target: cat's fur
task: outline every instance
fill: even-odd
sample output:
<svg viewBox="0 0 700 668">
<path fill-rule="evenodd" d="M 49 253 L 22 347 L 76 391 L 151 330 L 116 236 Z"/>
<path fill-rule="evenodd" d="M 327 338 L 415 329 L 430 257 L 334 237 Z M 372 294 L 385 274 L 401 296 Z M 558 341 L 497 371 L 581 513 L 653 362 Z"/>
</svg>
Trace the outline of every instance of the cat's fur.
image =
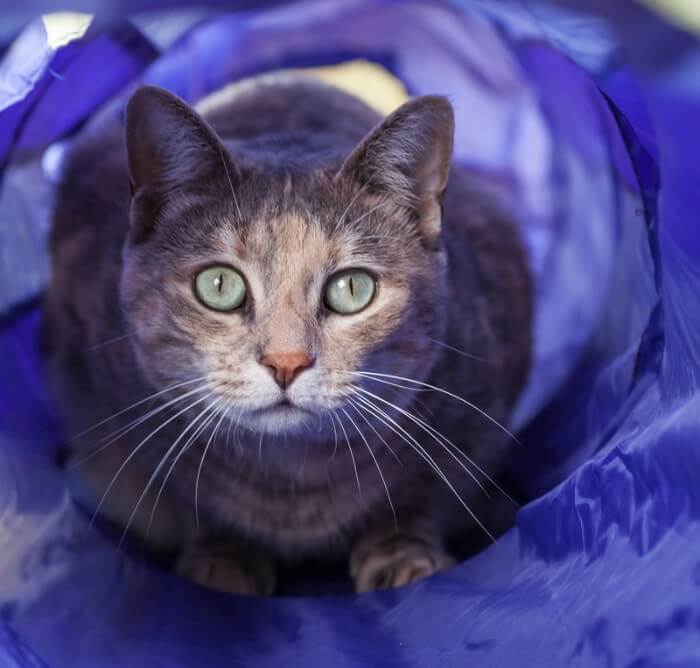
<svg viewBox="0 0 700 668">
<path fill-rule="evenodd" d="M 263 77 L 229 87 L 199 104 L 204 119 L 175 96 L 155 88 L 138 89 L 129 103 L 125 127 L 115 118 L 91 125 L 74 141 L 57 194 L 51 237 L 52 277 L 47 290 L 43 334 L 55 393 L 70 434 L 81 432 L 163 388 L 204 376 L 206 381 L 186 384 L 114 417 L 68 443 L 69 456 L 96 500 L 108 491 L 99 510 L 121 527 L 127 526 L 156 546 L 179 548 L 178 571 L 212 587 L 250 593 L 273 591 L 276 559 L 333 553 L 348 555 L 357 590 L 402 584 L 448 566 L 445 538 L 475 525 L 457 494 L 481 517 L 490 502 L 444 444 L 384 400 L 423 419 L 493 475 L 513 444 L 488 418 L 454 398 L 396 377 L 425 381 L 466 399 L 504 423 L 528 372 L 531 338 L 531 286 L 524 249 L 511 219 L 457 167 L 450 168 L 453 128 L 452 109 L 442 97 L 411 99 L 384 121 L 355 97 L 300 77 Z M 233 265 L 247 277 L 248 297 L 241 310 L 222 314 L 202 307 L 192 288 L 195 272 L 213 262 Z M 379 278 L 376 298 L 365 311 L 348 317 L 332 313 L 322 304 L 323 281 L 342 267 L 363 267 Z M 284 392 L 259 360 L 268 352 L 305 352 L 315 361 Z M 206 383 L 207 387 L 158 412 L 119 437 L 118 428 Z M 209 405 L 212 422 L 182 451 L 194 429 L 187 426 Z M 166 462 L 134 513 L 139 498 L 160 461 Z M 177 459 L 151 518 L 158 490 L 176 455 Z M 285 397 L 301 409 L 268 408 Z M 444 474 L 448 483 L 415 451 L 420 448 Z M 362 396 L 387 414 L 382 420 L 363 403 Z M 387 374 L 396 378 L 353 375 L 357 371 Z M 160 427 L 134 455 L 134 448 Z M 195 522 L 195 488 L 200 523 Z M 474 476 L 489 485 L 471 464 Z"/>
</svg>

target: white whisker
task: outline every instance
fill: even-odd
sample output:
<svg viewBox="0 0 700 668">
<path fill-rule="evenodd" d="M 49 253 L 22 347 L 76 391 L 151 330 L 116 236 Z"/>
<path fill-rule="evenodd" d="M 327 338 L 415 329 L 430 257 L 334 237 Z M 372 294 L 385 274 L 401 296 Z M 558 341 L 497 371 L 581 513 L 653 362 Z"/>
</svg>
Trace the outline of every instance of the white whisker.
<svg viewBox="0 0 700 668">
<path fill-rule="evenodd" d="M 516 501 L 511 497 L 499 483 L 473 459 L 458 446 L 446 437 L 440 431 L 433 427 L 426 421 L 414 416 L 422 428 L 433 434 L 444 442 L 443 445 L 448 445 L 452 447 L 455 453 L 465 459 L 467 463 L 473 467 L 495 488 L 505 497 L 514 504 L 518 505 Z"/>
<path fill-rule="evenodd" d="M 403 409 L 377 395 L 362 388 L 358 387 L 357 390 L 363 394 L 370 396 L 375 399 L 392 408 L 419 426 L 435 440 L 470 477 L 484 493 L 489 498 L 491 498 L 488 492 L 472 471 L 467 468 L 464 463 L 455 456 L 435 435 L 428 429 L 429 425 L 413 415 L 410 412 Z"/>
<path fill-rule="evenodd" d="M 355 421 L 345 409 L 341 408 L 342 411 L 350 421 L 360 436 L 370 455 L 374 463 L 379 475 L 386 494 L 393 518 L 396 531 L 398 531 L 398 522 L 396 513 L 386 481 L 377 459 L 373 451 L 366 438 Z"/>
<path fill-rule="evenodd" d="M 360 410 L 362 407 L 357 404 L 351 397 L 348 397 L 348 401 L 354 408 L 385 446 L 399 465 L 403 466 L 403 464 L 398 456 L 394 450 L 387 442 L 377 430 L 368 418 Z"/>
<path fill-rule="evenodd" d="M 429 340 L 435 344 L 465 357 L 479 361 L 488 362 L 494 362 L 494 360 L 489 360 L 489 359 L 472 354 L 431 337 L 428 337 Z"/>
<path fill-rule="evenodd" d="M 193 418 L 168 449 L 159 462 L 144 488 L 130 516 L 122 533 L 119 543 L 121 545 L 126 536 L 130 526 L 148 492 L 166 463 L 171 454 L 175 451 L 179 443 L 209 409 L 212 406 L 209 404 Z M 211 395 L 209 394 L 200 401 L 209 400 Z"/>
<path fill-rule="evenodd" d="M 345 218 L 350 209 L 359 196 L 363 193 L 367 186 L 367 184 L 362 185 L 351 199 L 349 203 L 341 215 L 338 220 L 337 225 L 339 228 L 343 223 Z"/>
<path fill-rule="evenodd" d="M 342 431 L 346 441 L 352 462 L 355 474 L 358 490 L 359 496 L 362 497 L 362 492 L 360 482 L 359 475 L 353 450 L 349 439 L 341 418 L 338 414 L 338 423 Z"/>
<path fill-rule="evenodd" d="M 156 434 L 181 415 L 195 406 L 208 399 L 207 395 L 188 405 L 162 423 L 140 442 L 128 456 L 116 472 L 102 496 L 93 514 L 86 533 L 89 533 L 99 512 L 111 490 L 124 469 L 146 443 Z"/>
<path fill-rule="evenodd" d="M 377 210 L 385 206 L 384 202 L 379 203 L 381 204 L 376 205 L 352 221 L 348 226 L 353 226 L 373 213 Z"/>
<path fill-rule="evenodd" d="M 96 445 L 100 446 L 69 465 L 66 470 L 72 470 L 80 466 L 106 449 L 116 441 L 126 434 L 135 429 L 156 415 L 169 408 L 183 401 L 191 396 L 206 390 L 208 386 L 208 382 L 159 406 L 140 417 L 128 423 L 108 435 L 97 441 Z"/>
<path fill-rule="evenodd" d="M 224 440 L 225 444 L 225 450 L 227 457 L 229 451 L 231 435 L 231 431 L 234 425 L 234 422 L 231 416 L 231 412 L 233 409 L 232 405 L 226 413 L 226 419 L 228 423 L 226 431 L 226 436 Z M 236 419 L 236 426 L 240 417 L 240 412 Z M 235 438 L 235 432 L 234 435 Z"/>
<path fill-rule="evenodd" d="M 413 436 L 409 433 L 383 410 L 375 405 L 368 398 L 357 396 L 356 399 L 360 401 L 367 410 L 411 447 L 430 467 L 454 495 L 474 521 L 486 534 L 491 540 L 495 542 L 495 538 L 492 534 L 479 519 L 455 488 L 434 460 Z"/>
<path fill-rule="evenodd" d="M 331 460 L 334 458 L 337 452 L 338 446 L 338 437 L 335 420 L 335 417 L 332 411 L 328 410 L 327 412 L 331 418 L 331 423 L 333 428 L 334 438 L 334 446 Z"/>
<path fill-rule="evenodd" d="M 308 458 L 310 442 L 307 438 L 304 453 L 301 464 L 298 470 L 297 475 L 300 479 L 302 477 Z"/>
<path fill-rule="evenodd" d="M 195 440 L 209 425 L 213 419 L 215 419 L 218 412 L 218 407 L 226 400 L 222 398 L 213 402 L 205 408 L 193 422 L 191 426 L 195 423 L 201 420 L 201 424 L 194 430 L 179 452 L 174 458 L 161 484 L 155 499 L 149 519 L 146 532 L 146 537 L 148 537 L 155 515 L 159 501 L 169 478 L 178 462 Z M 204 417 L 208 412 L 209 414 L 206 418 Z"/>
<path fill-rule="evenodd" d="M 211 445 L 214 440 L 223 420 L 227 415 L 231 407 L 222 409 L 220 418 L 208 440 L 202 454 L 196 475 L 195 486 L 195 514 L 197 527 L 199 528 L 200 524 L 199 516 L 198 493 L 200 479 L 206 456 Z"/>
<path fill-rule="evenodd" d="M 419 426 L 425 431 L 445 449 L 452 458 L 456 460 L 456 455 L 447 448 L 448 444 L 459 455 L 462 457 L 484 477 L 492 485 L 505 497 L 514 504 L 518 504 L 482 467 L 454 443 L 426 421 L 422 419 L 369 391 L 363 388 L 358 387 L 357 390 L 370 396 L 392 407 Z M 490 498 L 491 498 L 487 491 L 478 479 L 462 463 L 458 461 L 460 465 L 484 492 Z"/>
<path fill-rule="evenodd" d="M 513 440 L 520 445 L 521 444 L 517 437 L 498 421 L 476 405 L 460 396 L 442 388 L 420 381 L 400 376 L 370 372 L 346 372 L 351 375 L 356 375 L 387 384 L 388 385 L 395 385 L 397 384 L 381 379 L 388 378 L 415 384 L 435 391 L 450 397 L 468 406 L 480 414 L 496 426 Z"/>
<path fill-rule="evenodd" d="M 62 365 L 68 365 L 69 361 L 85 353 L 91 352 L 102 348 L 113 343 L 121 341 L 134 336 L 134 333 L 128 333 L 114 337 L 96 344 L 89 346 L 63 356 L 59 358 L 50 360 L 47 367 L 52 368 Z"/>
<path fill-rule="evenodd" d="M 224 155 L 223 150 L 220 150 L 221 157 L 224 168 L 231 192 L 237 211 L 239 219 L 239 223 L 243 221 L 242 215 L 238 200 L 232 182 L 226 159 Z"/>
<path fill-rule="evenodd" d="M 70 443 L 108 422 L 135 408 L 164 394 L 170 391 L 195 382 L 200 382 L 207 379 L 207 375 L 171 385 L 140 400 L 100 421 L 83 431 L 70 437 L 65 443 Z"/>
<path fill-rule="evenodd" d="M 236 419 L 233 431 L 233 440 L 239 453 L 243 454 L 244 450 L 241 444 L 239 436 L 240 420 L 242 416 L 242 412 L 239 411 L 239 413 Z"/>
<path fill-rule="evenodd" d="M 259 440 L 258 445 L 258 462 L 261 463 L 262 461 L 262 445 L 265 432 L 261 431 Z"/>
</svg>

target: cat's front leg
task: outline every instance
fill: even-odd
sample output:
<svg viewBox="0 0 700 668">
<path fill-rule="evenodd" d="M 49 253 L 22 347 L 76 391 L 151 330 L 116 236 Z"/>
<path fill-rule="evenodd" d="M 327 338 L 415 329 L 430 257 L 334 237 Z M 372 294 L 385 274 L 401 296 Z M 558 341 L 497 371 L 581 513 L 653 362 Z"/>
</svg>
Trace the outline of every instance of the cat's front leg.
<svg viewBox="0 0 700 668">
<path fill-rule="evenodd" d="M 397 529 L 393 522 L 390 520 L 383 523 L 378 523 L 362 536 L 353 548 L 350 559 L 350 571 L 357 593 L 379 589 L 398 587 L 428 576 L 451 567 L 456 562 L 445 550 L 441 539 L 432 531 L 424 529 L 417 525 Z"/>
<path fill-rule="evenodd" d="M 246 595 L 268 596 L 274 594 L 277 577 L 275 563 L 269 555 L 263 552 L 238 543 L 232 537 L 210 537 L 200 536 L 185 546 L 176 562 L 175 571 L 180 575 L 208 588 L 230 593 Z"/>
</svg>

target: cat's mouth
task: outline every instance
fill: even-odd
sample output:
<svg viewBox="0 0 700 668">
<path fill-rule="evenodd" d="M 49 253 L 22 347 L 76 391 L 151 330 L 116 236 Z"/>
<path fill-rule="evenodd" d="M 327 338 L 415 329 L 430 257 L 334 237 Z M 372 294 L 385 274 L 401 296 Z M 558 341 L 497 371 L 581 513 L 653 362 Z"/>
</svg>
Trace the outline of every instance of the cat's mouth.
<svg viewBox="0 0 700 668">
<path fill-rule="evenodd" d="M 311 415 L 311 411 L 304 407 L 298 405 L 285 396 L 277 401 L 277 402 L 268 406 L 255 410 L 262 413 L 273 411 L 280 411 L 284 412 L 297 411 Z"/>
<path fill-rule="evenodd" d="M 256 409 L 249 414 L 252 419 L 264 430 L 278 433 L 293 429 L 306 421 L 316 414 L 309 409 L 292 402 L 289 398 L 283 397 L 276 402 L 267 406 Z"/>
</svg>

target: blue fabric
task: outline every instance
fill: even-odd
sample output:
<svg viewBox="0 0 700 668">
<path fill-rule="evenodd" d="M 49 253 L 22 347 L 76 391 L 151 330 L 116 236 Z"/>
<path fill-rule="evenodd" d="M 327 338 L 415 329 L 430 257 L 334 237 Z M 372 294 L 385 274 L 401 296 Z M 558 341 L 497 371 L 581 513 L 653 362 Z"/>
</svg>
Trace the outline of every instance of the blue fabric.
<svg viewBox="0 0 700 668">
<path fill-rule="evenodd" d="M 695 40 L 635 4 L 589 0 L 579 12 L 541 2 L 468 2 L 409 4 L 360 1 L 334 4 L 302 3 L 214 17 L 193 26 L 162 55 L 130 28 L 94 27 L 87 37 L 51 55 L 36 24 L 19 38 L 30 41 L 6 54 L 0 76 L 20 72 L 23 83 L 0 88 L 0 158 L 6 168 L 1 199 L 0 249 L 4 316 L 0 339 L 0 667 L 219 666 L 603 666 L 685 668 L 700 666 L 700 238 L 696 221 L 700 200 L 696 163 L 700 150 L 700 51 Z M 193 100 L 229 80 L 271 68 L 336 62 L 356 55 L 376 60 L 400 77 L 411 92 L 449 93 L 457 110 L 457 159 L 485 172 L 519 203 L 537 287 L 536 366 L 512 422 L 522 428 L 523 448 L 512 451 L 512 482 L 532 501 L 518 513 L 515 527 L 481 554 L 446 573 L 400 590 L 358 595 L 249 600 L 206 591 L 120 551 L 109 533 L 86 532 L 88 519 L 74 506 L 52 459 L 60 434 L 45 394 L 36 338 L 37 305 L 15 306 L 29 294 L 16 269 L 35 275 L 35 292 L 45 274 L 42 225 L 16 205 L 10 226 L 5 215 L 12 203 L 28 202 L 33 213 L 41 179 L 50 192 L 51 160 L 44 158 L 41 178 L 27 178 L 19 159 L 64 138 L 110 97 L 122 105 L 125 84 L 138 79 L 160 83 Z M 25 252 L 15 226 L 25 224 L 37 235 L 37 252 Z M 171 3 L 130 0 L 129 10 Z"/>
</svg>

